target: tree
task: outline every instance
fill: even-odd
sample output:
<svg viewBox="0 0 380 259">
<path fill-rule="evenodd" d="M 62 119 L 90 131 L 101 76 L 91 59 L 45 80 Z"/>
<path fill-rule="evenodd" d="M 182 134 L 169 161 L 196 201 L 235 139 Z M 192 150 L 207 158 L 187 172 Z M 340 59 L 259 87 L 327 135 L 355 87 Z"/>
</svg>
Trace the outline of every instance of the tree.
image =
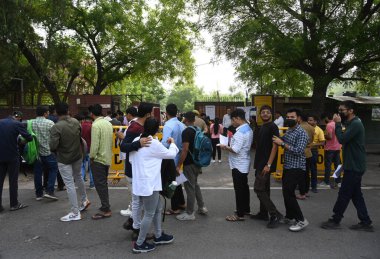
<svg viewBox="0 0 380 259">
<path fill-rule="evenodd" d="M 179 84 L 174 86 L 172 90 L 170 92 L 167 100 L 167 104 L 173 103 L 177 105 L 179 111 L 192 111 L 194 108 L 194 104 L 195 100 L 200 98 L 202 96 L 203 90 L 199 88 L 194 85 L 189 85 Z"/>
<path fill-rule="evenodd" d="M 233 1 L 223 0 L 204 0 L 203 7 L 206 12 L 206 26 L 215 32 L 215 42 L 219 53 L 223 53 L 230 59 L 237 63 L 240 71 L 246 71 L 251 70 L 254 75 L 263 69 L 280 70 L 286 70 L 291 69 L 300 71 L 310 77 L 313 83 L 312 106 L 314 112 L 319 113 L 323 111 L 327 88 L 334 79 L 344 81 L 351 80 L 362 81 L 367 79 L 355 73 L 355 68 L 368 67 L 372 64 L 376 67 L 380 64 L 380 29 L 380 2 L 371 0 L 364 1 L 354 0 L 341 1 L 329 0 L 272 0 L 268 1 L 246 0 Z"/>
</svg>

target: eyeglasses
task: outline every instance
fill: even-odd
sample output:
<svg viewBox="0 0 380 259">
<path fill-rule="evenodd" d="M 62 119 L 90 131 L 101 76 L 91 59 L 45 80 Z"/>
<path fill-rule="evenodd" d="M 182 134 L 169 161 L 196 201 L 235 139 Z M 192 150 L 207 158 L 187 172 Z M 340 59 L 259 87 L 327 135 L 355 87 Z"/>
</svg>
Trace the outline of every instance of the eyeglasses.
<svg viewBox="0 0 380 259">
<path fill-rule="evenodd" d="M 339 112 L 347 111 L 349 109 L 338 109 L 338 113 Z"/>
</svg>

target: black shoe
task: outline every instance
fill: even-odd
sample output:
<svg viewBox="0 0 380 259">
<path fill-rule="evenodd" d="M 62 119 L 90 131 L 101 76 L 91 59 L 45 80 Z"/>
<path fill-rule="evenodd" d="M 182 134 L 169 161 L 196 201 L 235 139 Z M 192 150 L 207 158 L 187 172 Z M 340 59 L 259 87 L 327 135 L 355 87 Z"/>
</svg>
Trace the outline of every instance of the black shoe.
<svg viewBox="0 0 380 259">
<path fill-rule="evenodd" d="M 145 242 L 143 244 L 139 246 L 139 244 L 138 246 L 136 242 L 134 245 L 133 250 L 134 253 L 144 253 L 152 251 L 155 249 L 155 245 L 154 244 L 150 244 Z"/>
<path fill-rule="evenodd" d="M 262 213 L 258 212 L 260 213 L 254 214 L 253 213 L 250 217 L 251 219 L 260 220 L 268 221 L 269 219 L 268 215 L 266 215 Z"/>
<path fill-rule="evenodd" d="M 16 206 L 12 207 L 10 207 L 10 211 L 14 211 L 22 209 L 27 207 L 29 206 L 21 203 L 18 203 Z"/>
<path fill-rule="evenodd" d="M 267 228 L 274 228 L 278 227 L 279 223 L 280 223 L 281 217 L 277 215 L 271 215 L 269 221 L 267 225 Z"/>
<path fill-rule="evenodd" d="M 340 229 L 341 227 L 340 228 L 340 223 L 338 223 L 332 219 L 330 219 L 332 218 L 328 219 L 328 221 L 324 222 L 321 224 L 321 228 L 331 230 Z"/>
<path fill-rule="evenodd" d="M 123 223 L 123 228 L 127 230 L 132 230 L 133 228 L 133 220 L 130 216 L 124 224 Z"/>
<path fill-rule="evenodd" d="M 350 226 L 349 228 L 352 230 L 363 231 L 370 232 L 374 232 L 374 226 L 373 228 L 372 224 L 365 224 L 361 222 L 355 225 Z"/>
</svg>

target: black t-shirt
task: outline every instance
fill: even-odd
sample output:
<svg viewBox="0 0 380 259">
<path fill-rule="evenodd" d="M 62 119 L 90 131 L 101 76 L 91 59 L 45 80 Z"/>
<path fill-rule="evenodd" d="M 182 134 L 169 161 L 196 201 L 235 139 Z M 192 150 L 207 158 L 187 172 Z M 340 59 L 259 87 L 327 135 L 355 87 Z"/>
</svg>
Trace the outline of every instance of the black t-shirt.
<svg viewBox="0 0 380 259">
<path fill-rule="evenodd" d="M 182 143 L 186 143 L 185 142 L 189 143 L 189 151 L 185 160 L 183 164 L 186 165 L 192 164 L 194 163 L 191 155 L 190 152 L 193 152 L 194 146 L 194 141 L 196 132 L 195 131 L 193 128 L 187 127 L 182 133 Z"/>
<path fill-rule="evenodd" d="M 277 126 L 277 125 L 272 122 L 271 122 L 264 124 L 259 128 L 257 133 L 256 136 L 256 146 L 257 144 L 254 165 L 254 169 L 260 171 L 264 168 L 267 163 L 271 153 L 273 141 L 272 140 L 273 135 L 278 136 L 279 136 L 279 130 Z M 277 161 L 276 156 L 271 166 L 271 172 L 274 172 L 276 168 L 276 163 Z"/>
</svg>

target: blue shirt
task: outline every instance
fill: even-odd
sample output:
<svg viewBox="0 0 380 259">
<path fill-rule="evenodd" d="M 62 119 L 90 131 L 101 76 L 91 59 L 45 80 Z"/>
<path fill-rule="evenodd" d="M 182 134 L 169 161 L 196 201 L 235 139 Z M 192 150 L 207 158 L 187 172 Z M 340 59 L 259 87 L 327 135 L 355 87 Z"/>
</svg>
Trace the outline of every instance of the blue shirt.
<svg viewBox="0 0 380 259">
<path fill-rule="evenodd" d="M 308 143 L 309 138 L 307 134 L 303 128 L 299 124 L 293 129 L 288 129 L 282 139 L 289 147 L 289 149 L 285 149 L 284 156 L 284 169 L 301 169 L 306 170 L 306 162 L 305 149 Z"/>
<path fill-rule="evenodd" d="M 0 120 L 0 162 L 7 162 L 12 161 L 19 158 L 19 153 L 17 140 L 19 135 L 23 137 L 28 141 L 32 141 L 32 136 L 27 132 L 26 127 L 22 123 L 17 121 L 11 117 Z"/>
<path fill-rule="evenodd" d="M 177 166 L 180 158 L 180 156 L 182 149 L 182 132 L 185 128 L 185 125 L 178 120 L 176 116 L 173 118 L 169 119 L 165 124 L 163 128 L 163 133 L 162 144 L 167 148 L 169 148 L 169 144 L 167 142 L 168 138 L 172 137 L 174 139 L 175 143 L 179 150 L 174 160 L 175 161 L 175 165 Z"/>
</svg>

